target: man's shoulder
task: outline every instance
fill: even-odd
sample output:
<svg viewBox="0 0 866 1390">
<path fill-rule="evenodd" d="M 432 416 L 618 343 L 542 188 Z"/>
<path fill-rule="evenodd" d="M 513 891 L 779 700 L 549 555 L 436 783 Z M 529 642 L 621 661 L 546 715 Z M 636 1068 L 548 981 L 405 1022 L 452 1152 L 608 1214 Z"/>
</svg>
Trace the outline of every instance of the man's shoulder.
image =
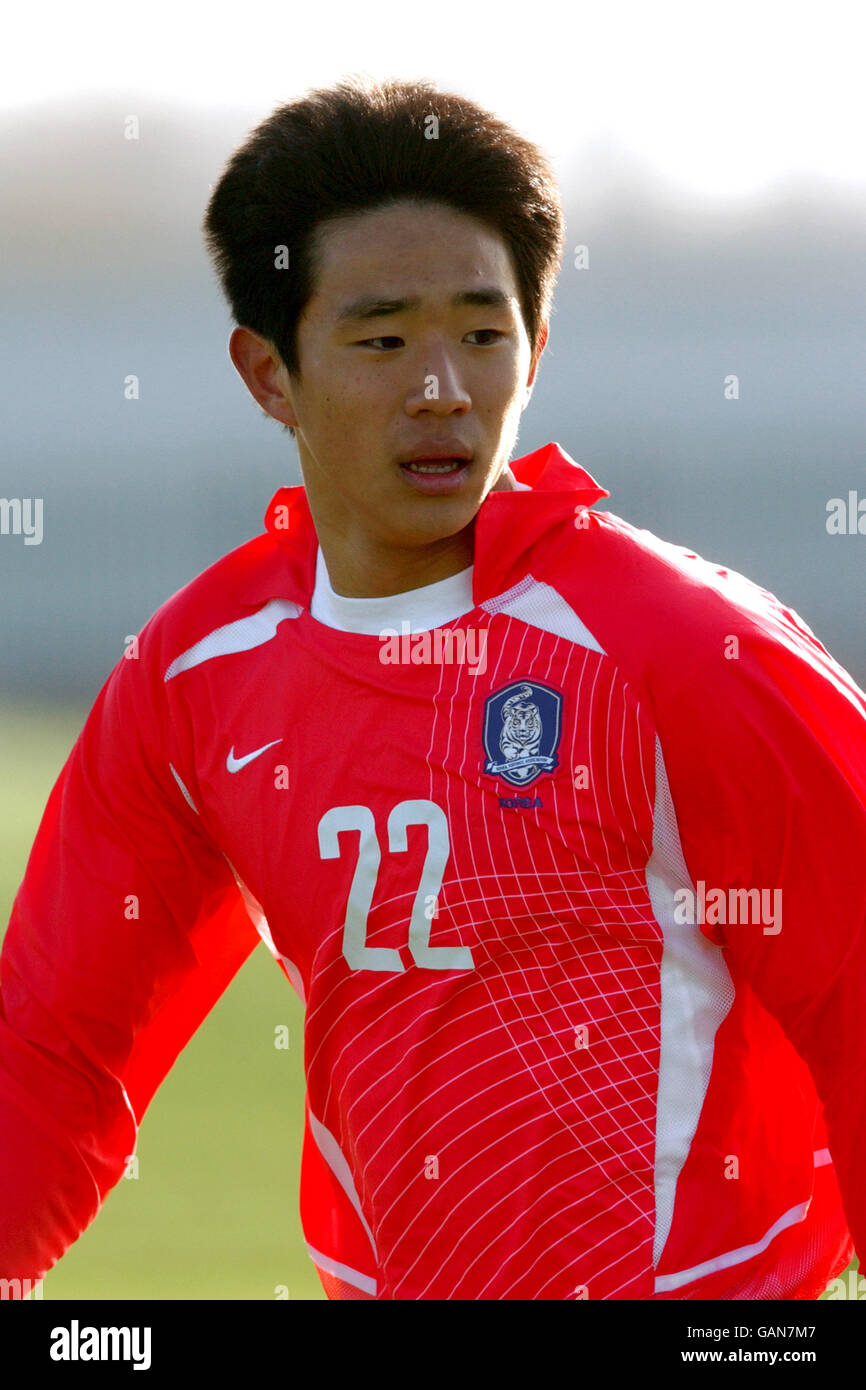
<svg viewBox="0 0 866 1390">
<path fill-rule="evenodd" d="M 160 665 L 164 674 L 178 657 L 219 630 L 248 619 L 285 588 L 287 561 L 285 549 L 268 533 L 255 537 L 222 556 L 165 600 L 155 611 L 140 634 L 141 655 Z"/>
<path fill-rule="evenodd" d="M 690 548 L 664 540 L 612 513 L 587 509 L 577 520 L 567 541 L 552 548 L 548 565 L 541 554 L 533 576 L 550 584 L 572 607 L 605 654 L 613 658 L 637 682 L 654 686 L 713 683 L 743 669 L 771 649 L 785 650 L 790 658 L 822 663 L 832 659 L 802 618 L 772 593 L 730 566 L 706 559 Z"/>
<path fill-rule="evenodd" d="M 656 613 L 661 628 L 671 610 L 687 621 L 693 630 L 709 625 L 717 618 L 758 622 L 783 608 L 775 595 L 729 565 L 708 559 L 684 545 L 669 541 L 610 512 L 587 512 L 590 523 L 585 532 L 576 528 L 575 558 L 582 570 L 596 575 L 620 609 L 639 608 L 646 617 Z"/>
</svg>

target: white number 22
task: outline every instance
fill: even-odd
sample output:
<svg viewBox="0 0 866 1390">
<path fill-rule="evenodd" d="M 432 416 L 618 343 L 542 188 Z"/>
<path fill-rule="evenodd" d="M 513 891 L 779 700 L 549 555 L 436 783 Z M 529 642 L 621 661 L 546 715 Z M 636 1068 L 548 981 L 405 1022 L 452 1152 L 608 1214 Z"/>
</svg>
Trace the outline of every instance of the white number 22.
<svg viewBox="0 0 866 1390">
<path fill-rule="evenodd" d="M 366 946 L 367 922 L 381 859 L 372 810 L 365 805 L 335 806 L 322 816 L 317 827 L 321 859 L 338 859 L 341 855 L 339 835 L 342 831 L 360 831 L 359 854 L 348 897 L 343 936 L 343 955 L 352 969 L 401 972 L 405 970 L 398 949 Z M 408 849 L 407 829 L 408 825 L 426 825 L 428 829 L 428 847 L 408 929 L 408 944 L 413 959 L 420 968 L 441 970 L 466 970 L 474 967 L 470 948 L 454 946 L 437 947 L 429 945 L 431 922 L 424 909 L 425 900 L 437 897 L 450 851 L 447 818 L 437 803 L 425 800 L 410 800 L 398 803 L 389 814 L 387 825 L 389 851 L 400 853 Z"/>
</svg>

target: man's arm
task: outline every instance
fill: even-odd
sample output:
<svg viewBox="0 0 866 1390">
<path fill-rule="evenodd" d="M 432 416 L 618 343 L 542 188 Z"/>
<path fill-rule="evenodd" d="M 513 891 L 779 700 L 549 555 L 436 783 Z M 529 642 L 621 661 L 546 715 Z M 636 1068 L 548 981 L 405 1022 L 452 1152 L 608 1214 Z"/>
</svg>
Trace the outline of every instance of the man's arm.
<svg viewBox="0 0 866 1390">
<path fill-rule="evenodd" d="M 690 874 L 712 887 L 767 890 L 782 919 L 768 930 L 749 922 L 701 926 L 706 936 L 725 947 L 729 962 L 782 1027 L 809 1068 L 824 1109 L 828 1141 L 851 1234 L 861 1261 L 866 1259 L 866 731 L 866 696 L 798 618 L 766 593 L 736 577 L 746 601 L 743 618 L 710 646 L 698 642 L 665 684 L 671 698 L 657 701 L 656 719 Z"/>
<path fill-rule="evenodd" d="M 153 619 L 139 636 L 139 659 L 121 660 L 103 689 L 50 796 L 14 906 L 0 956 L 0 1277 L 40 1279 L 94 1219 L 106 1194 L 121 1179 L 147 1105 L 177 1057 L 259 940 L 228 862 L 208 838 L 170 770 L 171 742 L 160 663 L 149 659 Z"/>
</svg>

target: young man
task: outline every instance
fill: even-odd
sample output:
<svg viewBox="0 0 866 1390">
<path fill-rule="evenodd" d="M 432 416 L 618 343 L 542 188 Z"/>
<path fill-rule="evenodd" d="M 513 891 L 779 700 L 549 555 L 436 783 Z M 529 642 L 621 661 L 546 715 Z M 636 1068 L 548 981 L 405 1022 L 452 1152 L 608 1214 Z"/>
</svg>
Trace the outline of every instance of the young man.
<svg viewBox="0 0 866 1390">
<path fill-rule="evenodd" d="M 606 493 L 554 443 L 509 463 L 543 349 L 564 230 L 554 178 L 542 154 L 473 103 L 420 84 L 343 85 L 277 110 L 233 157 L 213 193 L 204 225 L 235 319 L 230 356 L 260 407 L 296 434 L 304 485 L 277 491 L 260 534 L 168 599 L 109 678 L 50 798 L 0 959 L 0 1275 L 41 1277 L 89 1223 L 122 1173 L 151 1095 L 245 958 L 260 933 L 305 1004 L 306 1121 L 301 1212 L 310 1253 L 330 1297 L 397 1299 L 814 1299 L 866 1243 L 866 1037 L 866 698 L 796 615 L 750 582 L 592 507 Z"/>
</svg>

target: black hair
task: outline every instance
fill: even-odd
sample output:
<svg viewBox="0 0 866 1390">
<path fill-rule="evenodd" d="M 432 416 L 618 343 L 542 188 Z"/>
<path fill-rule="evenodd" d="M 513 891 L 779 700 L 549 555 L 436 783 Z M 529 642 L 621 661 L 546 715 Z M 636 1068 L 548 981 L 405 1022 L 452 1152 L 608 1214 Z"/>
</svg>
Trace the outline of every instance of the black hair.
<svg viewBox="0 0 866 1390">
<path fill-rule="evenodd" d="M 229 159 L 209 201 L 203 223 L 205 239 L 234 319 L 274 345 L 290 376 L 300 379 L 296 326 L 315 288 L 315 230 L 326 221 L 408 200 L 441 203 L 476 218 L 507 243 L 513 262 L 523 319 L 533 354 L 550 309 L 564 243 L 564 222 L 557 183 L 547 158 L 537 147 L 491 113 L 459 94 L 441 92 L 429 81 L 380 81 L 356 76 L 277 108 Z"/>
</svg>

